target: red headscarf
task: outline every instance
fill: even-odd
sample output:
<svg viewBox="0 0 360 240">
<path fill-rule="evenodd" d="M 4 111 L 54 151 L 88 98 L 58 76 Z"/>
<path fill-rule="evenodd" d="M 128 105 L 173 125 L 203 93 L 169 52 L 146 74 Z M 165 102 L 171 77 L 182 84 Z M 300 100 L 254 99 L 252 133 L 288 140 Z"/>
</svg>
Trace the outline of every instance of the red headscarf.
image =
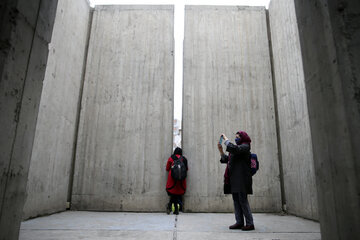
<svg viewBox="0 0 360 240">
<path fill-rule="evenodd" d="M 237 134 L 239 134 L 241 139 L 240 142 L 240 144 L 246 143 L 247 144 L 250 146 L 251 140 L 247 133 L 244 131 L 238 131 Z"/>
</svg>

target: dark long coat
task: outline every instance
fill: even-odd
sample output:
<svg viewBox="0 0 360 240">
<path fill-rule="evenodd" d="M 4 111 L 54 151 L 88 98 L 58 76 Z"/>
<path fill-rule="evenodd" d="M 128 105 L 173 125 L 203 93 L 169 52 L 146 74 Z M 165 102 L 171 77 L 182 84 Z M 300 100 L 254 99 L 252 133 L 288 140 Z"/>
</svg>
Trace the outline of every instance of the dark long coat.
<svg viewBox="0 0 360 240">
<path fill-rule="evenodd" d="M 223 163 L 229 163 L 229 173 L 231 189 L 231 193 L 236 193 L 240 192 L 248 194 L 253 194 L 252 185 L 252 177 L 250 167 L 251 167 L 250 152 L 250 146 L 247 144 L 236 145 L 229 143 L 226 149 L 227 152 L 229 152 L 229 155 L 222 155 L 220 162 Z"/>
</svg>

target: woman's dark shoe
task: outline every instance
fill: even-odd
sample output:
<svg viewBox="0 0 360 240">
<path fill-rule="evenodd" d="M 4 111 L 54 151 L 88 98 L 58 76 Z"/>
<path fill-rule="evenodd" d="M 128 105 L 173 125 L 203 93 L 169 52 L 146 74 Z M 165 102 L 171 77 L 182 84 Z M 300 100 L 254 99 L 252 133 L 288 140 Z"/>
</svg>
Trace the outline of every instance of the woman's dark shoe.
<svg viewBox="0 0 360 240">
<path fill-rule="evenodd" d="M 247 225 L 243 227 L 242 228 L 243 231 L 248 231 L 255 230 L 255 229 L 254 225 Z"/>
<path fill-rule="evenodd" d="M 236 223 L 230 226 L 229 225 L 229 229 L 242 229 L 244 226 L 241 224 Z"/>
</svg>

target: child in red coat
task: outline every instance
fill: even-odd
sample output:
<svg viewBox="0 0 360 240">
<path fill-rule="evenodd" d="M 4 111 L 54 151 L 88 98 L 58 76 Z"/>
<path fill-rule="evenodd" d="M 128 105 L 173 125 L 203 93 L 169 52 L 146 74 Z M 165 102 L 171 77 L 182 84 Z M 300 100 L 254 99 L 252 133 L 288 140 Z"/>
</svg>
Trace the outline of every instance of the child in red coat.
<svg viewBox="0 0 360 240">
<path fill-rule="evenodd" d="M 182 155 L 182 149 L 178 147 L 174 150 L 174 154 L 168 159 L 166 167 L 166 171 L 168 171 L 168 177 L 166 186 L 166 190 L 169 196 L 170 196 L 170 200 L 168 204 L 167 205 L 167 213 L 169 214 L 171 210 L 172 204 L 174 204 L 174 214 L 178 214 L 180 209 L 181 212 L 183 208 L 182 196 L 185 194 L 186 188 L 186 179 L 180 180 L 174 180 L 171 174 L 171 167 L 174 163 L 174 159 L 175 160 L 181 157 L 181 162 L 182 160 L 186 168 L 187 171 L 188 169 L 187 159 L 183 156 Z"/>
</svg>

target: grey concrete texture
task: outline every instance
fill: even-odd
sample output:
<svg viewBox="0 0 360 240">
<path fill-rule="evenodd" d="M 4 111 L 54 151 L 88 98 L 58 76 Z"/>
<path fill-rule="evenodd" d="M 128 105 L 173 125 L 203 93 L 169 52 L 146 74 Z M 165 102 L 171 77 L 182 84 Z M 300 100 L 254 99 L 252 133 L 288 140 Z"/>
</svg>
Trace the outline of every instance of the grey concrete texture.
<svg viewBox="0 0 360 240">
<path fill-rule="evenodd" d="M 21 240 L 64 239 L 144 239 L 150 240 L 155 239 L 244 239 L 298 239 L 307 240 L 320 239 L 320 228 L 319 223 L 292 216 L 284 216 L 269 214 L 254 214 L 254 218 L 256 226 L 256 231 L 244 232 L 240 230 L 229 230 L 228 226 L 234 223 L 234 215 L 229 213 L 225 214 L 204 213 L 200 214 L 188 213 L 180 213 L 180 215 L 167 215 L 164 213 L 144 213 L 110 212 L 106 213 L 102 212 L 73 212 L 70 211 L 30 220 L 23 222 L 21 226 L 20 237 Z"/>
<path fill-rule="evenodd" d="M 359 58 L 360 20 L 358 16 L 360 9 L 360 1 L 352 0 L 344 2 L 330 0 L 326 1 L 316 2 L 295 1 L 295 7 L 300 36 L 306 90 L 307 96 L 315 166 L 322 237 L 324 239 L 357 239 L 360 235 L 359 223 L 360 219 L 360 178 L 359 173 L 360 151 L 359 146 L 360 118 L 359 97 L 360 75 Z"/>
<path fill-rule="evenodd" d="M 74 142 L 77 119 L 79 96 L 82 83 L 85 54 L 89 25 L 90 8 L 89 3 L 85 0 L 74 1 L 66 0 L 59 0 L 58 4 L 53 33 L 52 40 L 49 47 L 49 53 L 43 85 L 41 100 L 37 119 L 35 137 L 31 155 L 27 189 L 27 199 L 24 208 L 23 219 L 65 210 L 68 197 L 68 191 L 74 147 Z"/>
<path fill-rule="evenodd" d="M 233 207 L 232 198 L 223 194 L 223 177 L 225 166 L 219 162 L 220 157 L 217 147 L 220 135 L 224 133 L 233 141 L 237 130 L 245 130 L 252 139 L 251 147 L 253 152 L 257 153 L 260 161 L 260 169 L 253 179 L 254 194 L 249 199 L 252 210 L 256 212 L 281 212 L 281 201 L 278 154 L 272 78 L 265 7 L 186 6 L 185 18 L 183 105 L 183 151 L 189 161 L 188 188 L 185 195 L 186 209 L 190 211 L 217 212 L 231 212 Z"/>
<path fill-rule="evenodd" d="M 0 163 L 1 174 L 0 201 L 0 239 L 17 239 L 22 215 L 22 210 L 26 196 L 26 187 L 31 151 L 33 143 L 36 122 L 48 53 L 48 43 L 50 42 L 57 1 L 2 1 L 1 12 L 1 34 L 0 97 L 0 150 L 1 154 Z"/>
<path fill-rule="evenodd" d="M 163 210 L 168 199 L 165 188 L 167 174 L 165 170 L 166 162 L 172 151 L 173 108 L 174 48 L 173 26 L 174 6 L 138 6 L 97 6 L 94 11 L 86 70 L 76 157 L 74 182 L 72 198 L 72 209 L 95 210 L 159 211 Z"/>
<path fill-rule="evenodd" d="M 277 109 L 278 109 L 279 132 L 281 147 L 281 156 L 283 171 L 284 188 L 287 210 L 290 213 L 312 219 L 318 219 L 318 207 L 314 168 L 311 136 L 304 79 L 304 74 L 297 21 L 295 11 L 294 1 L 278 0 L 276 1 L 271 1 L 269 8 L 269 20 L 270 26 L 273 57 L 273 65 L 274 73 Z"/>
</svg>

